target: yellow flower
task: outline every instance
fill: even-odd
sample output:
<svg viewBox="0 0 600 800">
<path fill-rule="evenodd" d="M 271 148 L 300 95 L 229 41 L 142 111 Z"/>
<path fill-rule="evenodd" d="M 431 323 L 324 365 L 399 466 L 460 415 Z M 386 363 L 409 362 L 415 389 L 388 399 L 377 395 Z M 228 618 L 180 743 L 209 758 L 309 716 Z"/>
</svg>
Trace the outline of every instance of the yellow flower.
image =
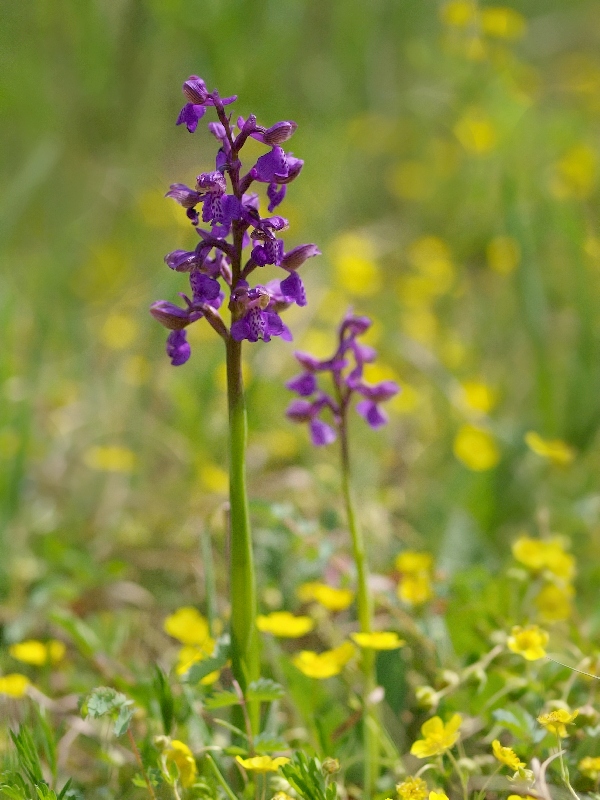
<svg viewBox="0 0 600 800">
<path fill-rule="evenodd" d="M 18 699 L 23 697 L 27 693 L 27 689 L 30 684 L 30 682 L 26 676 L 18 673 L 12 673 L 1 677 L 0 678 L 0 695 L 4 694 L 10 697 Z"/>
<path fill-rule="evenodd" d="M 533 431 L 529 431 L 525 436 L 525 441 L 529 448 L 536 454 L 547 459 L 556 466 L 567 466 L 574 460 L 575 454 L 572 448 L 567 445 L 564 441 L 558 439 L 554 440 L 545 440 L 537 433 Z"/>
<path fill-rule="evenodd" d="M 511 237 L 505 236 L 496 236 L 488 244 L 486 251 L 487 261 L 490 268 L 502 275 L 507 275 L 514 271 L 518 265 L 521 259 L 521 250 L 517 241 Z"/>
<path fill-rule="evenodd" d="M 49 662 L 55 664 L 59 662 L 64 656 L 66 648 L 63 642 L 56 640 L 51 640 L 47 643 L 35 640 L 27 640 L 22 642 L 11 645 L 9 649 L 10 655 L 21 662 L 36 666 L 41 666 Z"/>
<path fill-rule="evenodd" d="M 402 800 L 425 800 L 428 796 L 428 788 L 426 783 L 422 778 L 418 777 L 408 776 L 407 778 L 396 786 L 397 793 Z"/>
<path fill-rule="evenodd" d="M 484 111 L 478 108 L 471 108 L 465 114 L 456 124 L 454 128 L 454 133 L 461 144 L 466 151 L 475 155 L 485 155 L 495 148 L 497 141 L 497 133 L 491 121 L 487 116 Z"/>
<path fill-rule="evenodd" d="M 595 781 L 600 775 L 600 757 L 594 757 L 586 756 L 579 762 L 578 767 L 582 774 Z"/>
<path fill-rule="evenodd" d="M 314 600 L 330 611 L 342 611 L 349 607 L 353 601 L 354 597 L 354 592 L 348 589 L 342 589 L 331 587 L 325 584 L 317 582 L 305 583 L 299 588 L 298 593 L 299 597 L 305 602 L 310 600 Z"/>
<path fill-rule="evenodd" d="M 345 289 L 352 294 L 363 296 L 375 294 L 380 290 L 382 278 L 381 272 L 377 264 L 373 259 L 373 244 L 370 238 L 356 233 L 346 233 L 337 238 L 333 244 L 332 251 L 332 261 L 336 271 L 338 283 Z"/>
<path fill-rule="evenodd" d="M 178 740 L 172 740 L 169 747 L 166 751 L 166 762 L 168 766 L 175 764 L 179 771 L 179 776 L 182 786 L 187 788 L 193 785 L 195 781 L 197 773 L 196 763 L 190 748 L 184 743 Z"/>
<path fill-rule="evenodd" d="M 460 714 L 454 714 L 445 726 L 440 716 L 436 716 L 426 721 L 421 728 L 421 732 L 424 738 L 413 743 L 410 753 L 420 758 L 424 758 L 440 754 L 451 748 L 455 744 L 459 737 L 459 731 L 462 721 Z"/>
<path fill-rule="evenodd" d="M 430 791 L 429 795 L 428 800 L 449 800 L 448 796 L 442 791 Z"/>
<path fill-rule="evenodd" d="M 481 10 L 481 25 L 484 33 L 491 37 L 503 39 L 517 39 L 523 36 L 526 30 L 526 20 L 520 13 L 513 9 L 508 7 L 488 7 Z"/>
<path fill-rule="evenodd" d="M 567 620 L 571 616 L 572 610 L 572 606 L 571 599 L 574 594 L 574 590 L 570 585 L 562 586 L 558 586 L 554 584 L 546 584 L 540 591 L 534 601 L 536 607 L 542 619 L 547 622 L 554 622 Z"/>
<path fill-rule="evenodd" d="M 428 573 L 421 573 L 411 574 L 409 573 L 402 578 L 398 586 L 397 593 L 399 599 L 408 604 L 414 606 L 421 605 L 429 601 L 433 596 L 433 588 Z"/>
<path fill-rule="evenodd" d="M 459 430 L 456 435 L 453 446 L 454 456 L 468 468 L 474 471 L 486 471 L 496 466 L 500 459 L 500 453 L 497 445 L 491 433 L 484 429 L 470 424 L 464 424 Z"/>
<path fill-rule="evenodd" d="M 138 333 L 138 323 L 132 318 L 123 314 L 111 314 L 106 320 L 100 332 L 100 336 L 104 344 L 113 349 L 119 350 L 128 348 L 134 341 Z"/>
<path fill-rule="evenodd" d="M 181 607 L 165 619 L 163 626 L 165 632 L 185 645 L 203 645 L 209 637 L 209 630 L 207 621 L 195 607 Z"/>
<path fill-rule="evenodd" d="M 431 571 L 433 564 L 433 558 L 430 553 L 406 550 L 402 552 L 396 557 L 395 564 L 398 571 L 404 574 L 414 574 Z"/>
<path fill-rule="evenodd" d="M 537 572 L 547 570 L 562 581 L 571 581 L 575 574 L 575 560 L 572 555 L 565 552 L 563 538 L 557 537 L 547 540 L 540 540 L 526 536 L 522 536 L 512 544 L 512 551 L 515 559 L 533 571 Z"/>
<path fill-rule="evenodd" d="M 466 28 L 473 24 L 477 21 L 477 11 L 474 3 L 470 0 L 450 0 L 452 1 L 443 6 L 440 13 L 440 17 L 445 24 L 452 27 L 461 28 Z"/>
<path fill-rule="evenodd" d="M 464 404 L 469 411 L 473 411 L 479 414 L 487 414 L 492 410 L 496 402 L 496 395 L 493 389 L 486 384 L 480 381 L 472 380 L 462 384 L 461 398 Z"/>
<path fill-rule="evenodd" d="M 280 757 L 272 758 L 267 755 L 251 757 L 251 758 L 244 759 L 239 756 L 236 756 L 236 760 L 244 769 L 260 773 L 273 772 L 277 771 L 279 767 L 289 762 L 291 760 L 286 757 Z"/>
<path fill-rule="evenodd" d="M 350 642 L 346 642 L 338 647 L 319 654 L 312 651 L 302 651 L 292 659 L 292 663 L 304 674 L 309 677 L 319 679 L 326 679 L 340 673 L 347 662 L 351 659 L 354 654 L 354 647 Z"/>
<path fill-rule="evenodd" d="M 564 737 L 568 736 L 566 725 L 572 723 L 578 715 L 578 710 L 571 712 L 565 709 L 558 709 L 538 716 L 537 721 L 547 729 L 550 733 L 554 733 L 560 737 Z"/>
<path fill-rule="evenodd" d="M 405 640 L 399 638 L 396 632 L 388 632 L 379 631 L 370 633 L 364 632 L 353 633 L 350 635 L 352 639 L 359 647 L 377 650 L 391 650 L 399 648 L 405 644 Z"/>
<path fill-rule="evenodd" d="M 507 644 L 510 650 L 515 653 L 521 655 L 527 660 L 531 661 L 540 659 L 546 656 L 545 646 L 547 645 L 549 638 L 548 633 L 535 624 L 524 627 L 513 626 L 510 637 L 508 637 Z"/>
<path fill-rule="evenodd" d="M 136 462 L 135 455 L 132 451 L 127 448 L 120 446 L 114 445 L 112 446 L 94 446 L 89 448 L 85 451 L 83 460 L 87 467 L 100 471 L 123 473 L 129 473 L 133 471 Z"/>
<path fill-rule="evenodd" d="M 309 632 L 314 628 L 314 622 L 309 616 L 296 616 L 286 611 L 280 611 L 265 615 L 259 615 L 257 618 L 257 626 L 260 631 L 270 633 L 278 637 L 287 638 L 297 638 L 303 636 Z"/>
<path fill-rule="evenodd" d="M 517 771 L 525 767 L 525 763 L 520 761 L 514 751 L 510 748 L 501 746 L 500 742 L 497 739 L 492 742 L 493 753 L 496 759 L 514 771 Z"/>
</svg>

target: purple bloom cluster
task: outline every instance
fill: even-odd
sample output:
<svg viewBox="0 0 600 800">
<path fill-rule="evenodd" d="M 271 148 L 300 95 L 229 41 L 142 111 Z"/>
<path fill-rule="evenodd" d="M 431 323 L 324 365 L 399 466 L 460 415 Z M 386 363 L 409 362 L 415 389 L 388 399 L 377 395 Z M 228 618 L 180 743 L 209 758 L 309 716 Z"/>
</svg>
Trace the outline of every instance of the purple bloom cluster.
<svg viewBox="0 0 600 800">
<path fill-rule="evenodd" d="M 308 423 L 313 444 L 317 446 L 327 445 L 336 440 L 337 432 L 345 429 L 347 414 L 354 392 L 363 397 L 356 405 L 357 412 L 375 429 L 387 423 L 387 415 L 380 407 L 381 403 L 388 400 L 400 391 L 400 387 L 392 379 L 369 385 L 363 379 L 364 364 L 373 362 L 376 357 L 375 349 L 356 341 L 370 326 L 371 322 L 366 316 L 356 316 L 350 310 L 343 319 L 339 329 L 339 346 L 330 359 L 320 360 L 308 353 L 296 352 L 295 356 L 303 368 L 303 372 L 289 381 L 285 386 L 299 395 L 299 399 L 292 401 L 285 413 L 292 421 Z M 319 388 L 318 373 L 330 373 L 334 391 L 330 395 Z M 321 419 L 322 412 L 328 412 L 332 415 L 334 425 L 330 425 Z"/>
<path fill-rule="evenodd" d="M 173 365 L 184 364 L 191 355 L 185 327 L 204 317 L 224 339 L 269 341 L 272 336 L 292 339 L 290 332 L 281 319 L 280 313 L 292 304 L 306 305 L 305 289 L 297 271 L 307 259 L 320 254 L 315 244 L 300 245 L 287 252 L 278 234 L 289 226 L 287 220 L 279 215 L 260 217 L 259 196 L 249 190 L 254 182 L 267 184 L 268 211 L 270 215 L 285 198 L 287 185 L 300 174 L 304 162 L 281 148 L 298 127 L 294 121 L 281 121 L 267 128 L 258 124 L 255 116 L 239 117 L 234 124 L 224 108 L 235 101 L 236 97 L 220 98 L 217 90 L 209 93 L 202 78 L 191 76 L 182 86 L 187 102 L 179 114 L 176 125 L 185 124 L 189 132 L 193 133 L 209 107 L 214 108 L 219 121 L 208 123 L 208 129 L 219 145 L 214 171 L 198 174 L 194 189 L 182 183 L 172 184 L 167 194 L 184 208 L 200 239 L 194 251 L 176 250 L 165 256 L 165 262 L 173 271 L 189 273 L 190 295 L 179 293 L 185 304 L 184 308 L 164 300 L 153 303 L 149 312 L 171 332 L 167 341 L 167 352 Z M 286 278 L 251 287 L 247 279 L 253 270 L 275 264 L 287 273 Z M 250 137 L 270 148 L 244 173 L 239 153 Z M 219 312 L 227 293 L 232 322 L 229 329 Z M 251 246 L 249 257 L 242 264 L 242 251 Z"/>
</svg>

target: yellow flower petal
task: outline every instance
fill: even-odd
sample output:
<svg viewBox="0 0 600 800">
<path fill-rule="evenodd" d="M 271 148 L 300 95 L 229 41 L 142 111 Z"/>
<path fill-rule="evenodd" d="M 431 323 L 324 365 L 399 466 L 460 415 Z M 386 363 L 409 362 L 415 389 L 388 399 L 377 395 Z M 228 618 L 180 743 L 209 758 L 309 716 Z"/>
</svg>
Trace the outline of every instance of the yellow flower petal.
<svg viewBox="0 0 600 800">
<path fill-rule="evenodd" d="M 493 753 L 496 759 L 514 771 L 517 771 L 525 766 L 525 762 L 521 762 L 517 756 L 511 748 L 501 746 L 500 741 L 496 739 L 492 743 Z"/>
<path fill-rule="evenodd" d="M 12 673 L 1 677 L 0 678 L 0 695 L 4 694 L 10 697 L 18 699 L 26 695 L 28 686 L 30 685 L 30 682 L 26 676 L 18 673 Z"/>
<path fill-rule="evenodd" d="M 209 637 L 209 630 L 207 621 L 195 607 L 181 607 L 165 619 L 163 626 L 165 632 L 185 645 L 203 645 Z"/>
<path fill-rule="evenodd" d="M 574 460 L 575 454 L 572 448 L 563 441 L 558 439 L 552 440 L 545 440 L 537 433 L 533 431 L 529 431 L 525 436 L 525 441 L 528 446 L 533 452 L 542 457 L 547 459 L 552 463 L 558 466 L 567 466 Z"/>
<path fill-rule="evenodd" d="M 22 642 L 16 643 L 9 647 L 9 654 L 15 659 L 28 664 L 36 666 L 42 666 L 47 662 L 48 656 L 48 652 L 46 646 L 43 642 L 35 640 L 27 640 Z"/>
<path fill-rule="evenodd" d="M 244 759 L 239 756 L 236 756 L 236 760 L 244 769 L 261 773 L 272 772 L 278 771 L 279 767 L 289 762 L 290 759 L 286 757 L 279 757 L 273 758 L 267 755 L 259 756 L 255 756 L 250 758 Z"/>
<path fill-rule="evenodd" d="M 359 647 L 377 650 L 391 650 L 399 648 L 405 644 L 405 640 L 399 638 L 397 633 L 393 632 L 388 632 L 379 631 L 375 632 L 359 632 L 351 634 L 351 638 Z"/>
<path fill-rule="evenodd" d="M 175 764 L 179 771 L 179 775 L 182 786 L 187 788 L 193 785 L 195 781 L 197 773 L 196 763 L 190 748 L 184 743 L 178 740 L 172 740 L 169 748 L 166 752 L 166 757 L 167 765 L 171 764 Z"/>
<path fill-rule="evenodd" d="M 459 430 L 456 435 L 453 446 L 454 455 L 469 469 L 475 471 L 486 471 L 495 467 L 500 459 L 500 453 L 495 440 L 491 433 L 484 429 L 470 424 L 464 424 Z"/>
<path fill-rule="evenodd" d="M 399 797 L 403 800 L 425 800 L 428 796 L 428 788 L 426 782 L 420 777 L 409 776 L 395 787 Z"/>
<path fill-rule="evenodd" d="M 296 616 L 286 611 L 280 611 L 265 615 L 259 615 L 257 618 L 257 626 L 260 631 L 270 633 L 278 637 L 285 638 L 297 638 L 303 636 L 309 632 L 314 628 L 314 622 L 309 616 Z"/>
<path fill-rule="evenodd" d="M 350 642 L 346 642 L 334 649 L 326 651 L 320 654 L 312 651 L 302 651 L 292 659 L 292 663 L 304 674 L 309 677 L 319 679 L 326 679 L 334 676 L 340 673 L 347 662 L 351 659 L 354 654 L 354 648 Z"/>
<path fill-rule="evenodd" d="M 325 584 L 315 582 L 307 585 L 310 586 L 311 598 L 329 610 L 335 612 L 344 610 L 350 606 L 354 599 L 354 591 L 347 589 L 343 589 L 331 587 Z M 307 595 L 309 590 L 306 590 Z"/>
</svg>

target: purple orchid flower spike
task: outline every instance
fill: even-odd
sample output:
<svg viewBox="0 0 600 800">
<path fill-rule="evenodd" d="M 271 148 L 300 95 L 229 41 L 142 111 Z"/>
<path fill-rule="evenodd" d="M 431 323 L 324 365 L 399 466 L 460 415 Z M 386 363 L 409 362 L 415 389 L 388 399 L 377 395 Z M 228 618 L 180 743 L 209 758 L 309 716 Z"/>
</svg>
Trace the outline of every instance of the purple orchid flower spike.
<svg viewBox="0 0 600 800">
<path fill-rule="evenodd" d="M 350 310 L 343 319 L 338 331 L 338 346 L 331 358 L 323 360 L 301 351 L 294 354 L 305 371 L 286 383 L 287 388 L 297 393 L 302 398 L 292 402 L 285 413 L 292 421 L 308 423 L 312 442 L 316 446 L 322 446 L 333 442 L 339 432 L 345 440 L 347 425 L 347 418 L 353 396 L 357 393 L 363 397 L 356 405 L 356 410 L 373 429 L 381 427 L 389 419 L 379 405 L 390 399 L 401 390 L 395 381 L 388 380 L 375 384 L 368 384 L 362 379 L 364 364 L 373 361 L 376 355 L 372 348 L 356 341 L 357 337 L 365 333 L 372 324 L 367 317 L 354 315 Z M 330 395 L 320 389 L 317 374 L 330 373 L 332 389 Z M 328 409 L 333 418 L 333 426 L 323 421 L 319 416 Z M 291 272 L 290 277 L 297 273 Z"/>
<path fill-rule="evenodd" d="M 174 366 L 182 364 L 190 357 L 190 348 L 183 331 L 191 323 L 204 318 L 226 341 L 268 342 L 274 337 L 291 340 L 291 333 L 279 315 L 293 304 L 304 306 L 307 300 L 303 282 L 297 272 L 304 262 L 321 253 L 314 244 L 299 245 L 286 252 L 280 233 L 288 227 L 287 219 L 278 215 L 260 217 L 260 198 L 251 185 L 265 184 L 270 214 L 285 201 L 288 184 L 300 174 L 304 162 L 282 148 L 296 130 L 298 124 L 287 119 L 268 126 L 260 125 L 253 114 L 238 118 L 235 124 L 225 107 L 237 100 L 235 96 L 222 98 L 216 90 L 209 91 L 202 77 L 192 75 L 182 85 L 185 103 L 176 121 L 193 133 L 209 110 L 213 109 L 217 116 L 208 123 L 208 129 L 217 142 L 218 150 L 213 171 L 199 173 L 195 184 L 172 183 L 166 195 L 180 205 L 198 233 L 200 241 L 194 250 L 176 249 L 164 256 L 167 266 L 175 272 L 188 273 L 192 297 L 182 294 L 186 307 L 182 308 L 163 299 L 151 305 L 151 314 L 169 330 L 168 353 Z M 247 279 L 254 270 L 269 265 L 281 268 L 285 273 L 282 279 L 251 287 Z M 249 163 L 244 172 L 240 153 L 250 137 L 265 146 L 266 152 Z M 327 439 L 325 431 L 315 420 L 315 438 Z M 220 314 L 226 306 L 232 313 L 229 327 Z M 242 257 L 244 248 L 251 248 L 245 264 Z"/>
</svg>

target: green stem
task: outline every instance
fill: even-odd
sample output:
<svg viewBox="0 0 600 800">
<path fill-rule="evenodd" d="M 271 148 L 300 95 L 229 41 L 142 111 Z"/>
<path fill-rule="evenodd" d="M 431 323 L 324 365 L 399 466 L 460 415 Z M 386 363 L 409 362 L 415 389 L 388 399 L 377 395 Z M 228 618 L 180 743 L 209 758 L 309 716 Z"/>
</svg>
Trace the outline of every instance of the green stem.
<svg viewBox="0 0 600 800">
<path fill-rule="evenodd" d="M 350 456 L 347 429 L 347 418 L 344 412 L 339 426 L 341 449 L 342 488 L 349 530 L 351 535 L 353 555 L 357 572 L 357 606 L 359 623 L 361 632 L 372 633 L 373 604 L 368 585 L 369 570 L 362 531 L 357 519 L 351 484 Z M 371 704 L 370 697 L 376 686 L 375 653 L 372 649 L 362 648 L 362 669 L 364 678 L 363 701 L 364 708 L 363 727 L 364 765 L 364 796 L 367 800 L 373 796 L 379 771 L 379 722 L 377 708 Z"/>
<path fill-rule="evenodd" d="M 247 437 L 247 419 L 242 376 L 241 343 L 229 338 L 227 342 L 227 380 L 230 435 L 229 443 L 230 497 L 230 574 L 232 671 L 243 692 L 251 681 L 257 680 L 260 674 L 259 650 L 255 624 L 257 609 L 253 553 L 246 483 L 245 456 Z M 253 729 L 258 731 L 259 715 L 259 704 L 253 703 L 248 707 Z"/>
</svg>

